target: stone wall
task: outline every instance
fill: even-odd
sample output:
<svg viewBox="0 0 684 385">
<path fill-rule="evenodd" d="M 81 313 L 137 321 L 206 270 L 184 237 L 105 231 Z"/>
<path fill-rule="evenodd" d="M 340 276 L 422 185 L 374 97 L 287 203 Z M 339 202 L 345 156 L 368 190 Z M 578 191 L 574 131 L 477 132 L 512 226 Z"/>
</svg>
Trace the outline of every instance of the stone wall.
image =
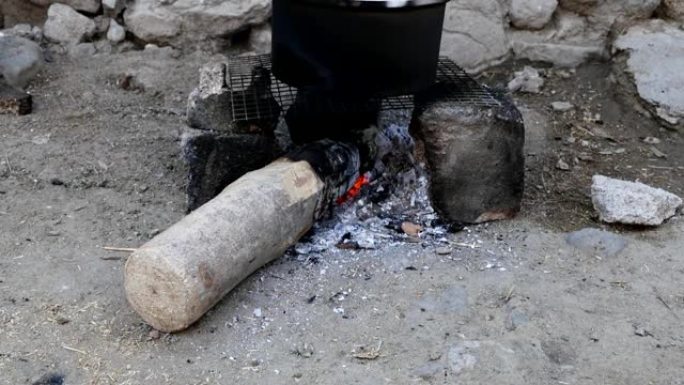
<svg viewBox="0 0 684 385">
<path fill-rule="evenodd" d="M 611 37 L 625 26 L 642 19 L 657 17 L 684 22 L 684 0 L 451 0 L 447 5 L 442 42 L 442 54 L 450 57 L 472 72 L 477 72 L 510 58 L 519 58 L 548 62 L 558 66 L 573 67 L 592 58 L 608 58 Z M 224 47 L 234 33 L 252 28 L 258 31 L 258 39 L 263 40 L 271 10 L 271 0 L 59 0 L 89 18 L 98 16 L 113 19 L 128 32 L 128 37 L 140 42 L 174 46 L 186 50 L 209 47 Z M 4 15 L 5 28 L 21 22 L 40 24 L 46 19 L 47 9 L 55 0 L 0 1 L 0 15 Z M 264 48 L 264 42 L 259 40 L 258 45 Z"/>
</svg>

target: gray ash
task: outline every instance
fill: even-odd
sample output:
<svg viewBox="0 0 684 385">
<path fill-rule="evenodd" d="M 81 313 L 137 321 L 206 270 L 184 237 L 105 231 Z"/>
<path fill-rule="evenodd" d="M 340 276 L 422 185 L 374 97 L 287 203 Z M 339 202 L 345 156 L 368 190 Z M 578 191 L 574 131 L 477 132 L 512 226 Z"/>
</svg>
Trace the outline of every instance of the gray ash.
<svg viewBox="0 0 684 385">
<path fill-rule="evenodd" d="M 356 197 L 335 207 L 330 218 L 317 222 L 309 233 L 289 251 L 290 256 L 303 255 L 309 256 L 327 251 L 357 249 L 376 249 L 399 244 L 414 243 L 425 247 L 447 245 L 450 226 L 440 219 L 431 204 L 428 193 L 428 178 L 423 166 L 415 159 L 415 143 L 409 132 L 412 111 L 408 110 L 382 111 L 378 125 L 365 130 L 365 135 L 369 140 L 367 147 L 372 148 L 375 161 L 371 169 L 363 175 L 370 181 L 361 187 Z M 406 222 L 420 226 L 423 230 L 417 235 L 405 232 L 401 225 Z"/>
</svg>

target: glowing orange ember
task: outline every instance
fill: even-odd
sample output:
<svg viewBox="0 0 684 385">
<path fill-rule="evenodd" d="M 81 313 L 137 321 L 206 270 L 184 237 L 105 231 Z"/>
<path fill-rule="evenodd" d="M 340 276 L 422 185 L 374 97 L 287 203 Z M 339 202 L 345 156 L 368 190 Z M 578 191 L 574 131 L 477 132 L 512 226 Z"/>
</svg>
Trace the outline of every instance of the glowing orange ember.
<svg viewBox="0 0 684 385">
<path fill-rule="evenodd" d="M 359 177 L 348 191 L 337 199 L 337 204 L 340 205 L 352 200 L 357 196 L 358 196 L 363 186 L 368 184 L 370 181 L 370 177 L 365 174 Z"/>
</svg>

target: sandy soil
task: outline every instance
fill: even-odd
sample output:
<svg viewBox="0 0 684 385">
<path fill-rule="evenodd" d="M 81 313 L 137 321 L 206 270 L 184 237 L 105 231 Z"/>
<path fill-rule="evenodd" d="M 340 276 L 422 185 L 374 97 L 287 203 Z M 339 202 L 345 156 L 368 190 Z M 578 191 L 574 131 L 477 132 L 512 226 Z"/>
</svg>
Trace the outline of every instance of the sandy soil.
<svg viewBox="0 0 684 385">
<path fill-rule="evenodd" d="M 208 58 L 157 51 L 102 56 L 72 61 L 57 56 L 31 88 L 37 105 L 33 114 L 22 117 L 0 116 L 0 384 L 385 384 L 684 384 L 684 288 L 684 222 L 679 216 L 656 230 L 604 226 L 596 221 L 588 194 L 591 176 L 595 173 L 641 181 L 684 195 L 682 136 L 659 128 L 614 88 L 606 64 L 589 65 L 572 74 L 549 73 L 545 95 L 516 96 L 528 124 L 528 185 L 523 213 L 515 220 L 469 228 L 451 237 L 474 248 L 462 247 L 445 256 L 415 244 L 361 252 L 339 250 L 306 261 L 284 258 L 257 272 L 192 328 L 175 335 L 156 334 L 127 306 L 121 282 L 126 253 L 105 251 L 102 246 L 136 247 L 183 216 L 185 172 L 179 156 L 179 133 L 183 126 L 184 100 L 196 81 L 197 67 Z M 565 242 L 565 232 L 585 227 L 605 228 L 628 239 L 627 249 L 612 258 L 573 248 Z M 491 85 L 503 84 L 517 63 L 491 71 L 484 77 Z M 144 90 L 126 91 L 116 85 L 125 73 L 136 73 Z M 557 114 L 548 107 L 553 100 L 573 101 L 579 108 L 574 112 Z M 658 148 L 669 157 L 657 158 L 642 137 L 660 137 Z M 570 172 L 556 169 L 559 157 L 574 167 Z"/>
</svg>

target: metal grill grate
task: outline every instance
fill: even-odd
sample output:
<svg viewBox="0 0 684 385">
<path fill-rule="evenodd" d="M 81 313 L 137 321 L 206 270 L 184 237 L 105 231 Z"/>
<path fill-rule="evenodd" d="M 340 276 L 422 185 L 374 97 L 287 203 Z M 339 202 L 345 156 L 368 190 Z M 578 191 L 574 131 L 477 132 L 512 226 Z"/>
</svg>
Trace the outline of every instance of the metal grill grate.
<svg viewBox="0 0 684 385">
<path fill-rule="evenodd" d="M 297 88 L 288 85 L 275 78 L 271 72 L 271 55 L 260 55 L 232 58 L 228 65 L 227 82 L 231 91 L 231 102 L 232 114 L 234 121 L 247 121 L 276 119 L 294 103 L 297 93 Z M 439 59 L 436 81 L 440 86 L 440 100 L 470 105 L 489 107 L 502 105 L 487 88 L 481 85 L 450 59 L 443 57 Z M 385 110 L 409 109 L 414 107 L 414 95 L 402 95 L 381 98 L 380 109 Z M 334 106 L 328 106 L 339 112 L 351 112 L 358 111 L 359 103 L 339 103 Z M 270 82 L 258 76 L 270 77 Z M 260 67 L 267 71 L 258 72 Z M 275 106 L 273 100 L 278 103 Z"/>
</svg>

